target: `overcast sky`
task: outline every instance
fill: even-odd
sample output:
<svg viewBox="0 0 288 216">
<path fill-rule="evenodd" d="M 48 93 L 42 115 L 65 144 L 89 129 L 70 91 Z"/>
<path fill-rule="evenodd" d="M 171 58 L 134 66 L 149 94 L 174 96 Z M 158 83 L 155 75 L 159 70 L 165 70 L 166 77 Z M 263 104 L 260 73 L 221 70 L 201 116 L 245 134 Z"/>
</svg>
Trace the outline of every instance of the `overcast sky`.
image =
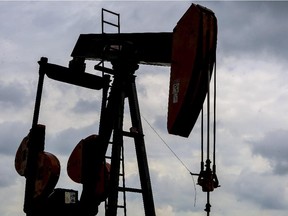
<svg viewBox="0 0 288 216">
<path fill-rule="evenodd" d="M 288 211 L 288 114 L 288 75 L 287 70 L 288 42 L 288 2 L 240 2 L 224 1 L 207 2 L 199 2 L 214 11 L 218 20 L 217 74 L 217 170 L 221 187 L 211 194 L 212 216 L 269 216 L 273 215 L 286 216 Z M 66 66 L 71 59 L 70 55 L 79 35 L 83 33 L 101 33 L 101 7 L 121 14 L 121 32 L 171 32 L 180 18 L 189 7 L 192 1 L 84 1 L 44 1 L 0 1 L 0 111 L 0 216 L 24 216 L 23 207 L 25 179 L 17 174 L 14 168 L 15 153 L 23 137 L 27 135 L 31 126 L 38 75 L 38 60 L 43 56 L 49 57 L 49 62 Z M 75 146 L 80 140 L 98 131 L 101 93 L 76 87 L 46 79 L 39 122 L 46 125 L 46 150 L 56 155 L 61 161 L 61 175 L 57 187 L 82 191 L 80 186 L 67 177 L 66 167 L 67 159 Z M 196 216 L 205 215 L 206 194 L 197 186 L 195 191 L 192 177 L 149 126 L 146 120 L 142 118 L 157 216 Z M 167 107 L 168 101 L 169 67 L 141 66 L 137 72 L 137 82 L 139 102 L 142 116 L 146 119 L 192 172 L 200 172 L 200 144 L 199 121 L 188 138 L 169 135 L 166 129 Z M 134 149 L 127 143 L 126 161 L 127 185 L 139 186 Z M 141 199 L 128 196 L 128 215 L 143 215 Z M 95 73 L 92 69 L 96 62 L 87 62 L 88 72 Z M 129 118 L 125 122 L 125 127 L 129 129 Z M 98 215 L 103 215 L 102 209 Z"/>
</svg>

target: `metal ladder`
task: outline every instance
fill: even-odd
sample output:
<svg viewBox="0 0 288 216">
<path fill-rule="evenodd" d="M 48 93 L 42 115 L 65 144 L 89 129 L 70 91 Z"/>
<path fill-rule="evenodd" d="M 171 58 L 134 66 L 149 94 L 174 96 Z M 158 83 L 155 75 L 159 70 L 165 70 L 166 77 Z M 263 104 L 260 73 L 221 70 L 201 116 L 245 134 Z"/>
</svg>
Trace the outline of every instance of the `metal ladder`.
<svg viewBox="0 0 288 216">
<path fill-rule="evenodd" d="M 103 76 L 111 76 L 107 74 L 111 74 L 114 75 L 113 83 L 110 87 L 110 94 L 108 98 L 108 92 L 109 88 L 103 89 L 102 109 L 104 113 L 101 112 L 106 118 L 101 121 L 101 116 L 100 119 L 100 125 L 104 125 L 98 135 L 107 133 L 106 129 L 111 127 L 104 127 L 107 122 L 113 121 L 113 130 L 112 141 L 109 142 L 111 149 L 111 156 L 106 155 L 106 159 L 111 161 L 110 180 L 110 190 L 108 198 L 105 202 L 105 216 L 114 216 L 118 215 L 117 209 L 123 209 L 123 215 L 127 216 L 126 199 L 126 192 L 137 193 L 142 194 L 144 209 L 144 214 L 147 216 L 155 216 L 155 210 L 153 198 L 147 157 L 141 120 L 134 73 L 139 68 L 127 68 L 121 64 L 119 65 L 113 65 L 114 69 L 105 68 L 103 62 L 101 67 L 94 68 L 103 72 Z M 134 188 L 126 187 L 125 178 L 124 153 L 123 138 L 128 136 L 134 140 L 137 161 L 141 188 Z M 117 32 L 120 33 L 120 15 L 102 8 L 102 34 L 108 34 L 105 30 L 106 25 L 117 28 Z M 129 131 L 123 131 L 124 107 L 125 101 L 127 98 L 129 107 L 132 126 Z M 117 24 L 106 20 L 104 16 L 106 14 L 117 16 Z M 123 200 L 119 204 L 118 195 L 122 193 Z M 111 117 L 107 117 L 107 112 L 111 115 Z M 130 72 L 126 73 L 128 69 Z"/>
<path fill-rule="evenodd" d="M 111 157 L 110 184 L 110 192 L 108 198 L 108 205 L 105 214 L 108 216 L 117 216 L 117 209 L 121 208 L 124 209 L 124 213 L 126 216 L 126 192 L 137 193 L 143 194 L 142 195 L 144 207 L 144 212 L 146 216 L 155 216 L 155 210 L 150 179 L 147 157 L 142 126 L 135 82 L 135 75 L 128 80 L 120 78 L 120 82 L 118 82 L 119 77 L 114 79 L 114 82 L 112 88 L 114 87 L 112 104 L 114 108 L 115 114 L 119 117 L 114 122 L 112 150 Z M 125 137 L 129 137 L 134 139 L 138 168 L 141 186 L 142 189 L 126 187 L 125 182 L 124 162 L 123 139 Z M 125 100 L 127 98 L 129 107 L 132 126 L 129 131 L 123 131 L 124 108 Z M 124 200 L 123 204 L 119 205 L 118 198 L 119 193 L 123 193 Z M 122 86 L 119 91 L 115 92 L 115 79 L 117 79 L 116 85 L 120 83 L 117 87 Z M 119 181 L 122 177 L 122 187 L 119 186 Z M 117 95 L 117 99 L 115 102 L 115 95 Z"/>
<path fill-rule="evenodd" d="M 101 15 L 101 28 L 102 34 L 104 34 L 108 33 L 106 29 L 106 27 L 111 27 L 116 29 L 116 33 L 120 34 L 120 14 L 111 11 L 106 9 L 102 8 Z M 118 187 L 118 193 L 122 192 L 123 203 L 121 204 L 120 205 L 117 201 L 117 208 L 123 209 L 123 216 L 127 216 L 126 199 L 126 193 L 125 176 L 124 155 L 124 147 L 122 142 L 121 149 L 121 157 L 120 155 L 121 170 L 119 174 L 119 177 L 121 177 L 122 187 Z M 116 19 L 112 21 L 107 19 L 105 19 L 105 15 L 108 16 L 116 18 Z M 104 91 L 106 90 L 102 90 L 105 95 L 104 100 L 106 100 L 102 102 L 102 104 L 104 103 L 105 104 L 107 100 L 107 91 L 105 94 Z M 110 161 L 111 164 L 111 161 L 112 157 L 107 155 L 106 154 L 105 159 Z M 107 213 L 108 207 L 108 202 L 106 199 L 105 204 L 105 209 Z M 102 66 L 104 69 L 104 61 L 102 61 Z M 113 141 L 110 141 L 109 144 L 113 145 Z"/>
<path fill-rule="evenodd" d="M 101 16 L 101 20 L 102 34 L 108 33 L 109 32 L 105 32 L 105 27 L 111 26 L 109 27 L 115 27 L 117 31 L 118 35 L 120 32 L 120 14 L 116 13 L 106 9 L 102 8 Z M 116 17 L 117 21 L 115 24 L 113 21 L 109 21 L 106 19 L 105 21 L 105 14 L 107 15 Z"/>
</svg>

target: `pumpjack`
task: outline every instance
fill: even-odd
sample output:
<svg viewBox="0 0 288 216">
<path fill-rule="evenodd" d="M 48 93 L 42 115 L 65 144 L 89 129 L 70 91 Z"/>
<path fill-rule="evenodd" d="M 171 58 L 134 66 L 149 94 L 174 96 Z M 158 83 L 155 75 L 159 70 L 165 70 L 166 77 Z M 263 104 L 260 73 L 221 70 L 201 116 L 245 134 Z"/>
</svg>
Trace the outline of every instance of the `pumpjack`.
<svg viewBox="0 0 288 216">
<path fill-rule="evenodd" d="M 135 81 L 136 77 L 135 73 L 141 64 L 171 66 L 170 88 L 168 110 L 168 132 L 175 135 L 188 137 L 201 110 L 208 88 L 216 55 L 217 23 L 214 13 L 210 10 L 199 5 L 192 5 L 179 21 L 173 32 L 151 33 L 120 33 L 120 15 L 102 8 L 102 34 L 81 34 L 78 39 L 71 55 L 72 59 L 67 67 L 49 63 L 47 57 L 42 57 L 39 62 L 39 77 L 31 130 L 21 143 L 15 157 L 15 168 L 18 173 L 26 178 L 24 205 L 24 211 L 27 216 L 51 215 L 62 214 L 76 216 L 91 216 L 97 214 L 100 203 L 105 202 L 105 216 L 116 216 L 119 209 L 121 208 L 126 216 L 126 192 L 142 194 L 145 216 L 156 216 L 143 131 Z M 68 160 L 67 168 L 68 176 L 75 182 L 83 185 L 81 196 L 78 200 L 78 191 L 67 189 L 55 188 L 60 175 L 60 163 L 56 156 L 45 151 L 45 125 L 38 123 L 45 74 L 50 79 L 89 89 L 102 91 L 102 103 L 98 134 L 93 134 L 79 141 Z M 141 188 L 128 188 L 125 183 L 124 160 L 124 137 L 129 137 L 134 140 Z M 202 169 L 198 181 L 204 191 L 211 192 L 210 182 L 213 182 L 213 189 L 219 186 L 215 168 L 212 172 L 208 163 L 207 170 Z M 131 121 L 130 131 L 123 130 L 124 110 L 126 99 L 129 106 Z M 86 60 L 94 60 L 98 61 L 94 69 L 101 72 L 101 76 L 86 72 Z M 118 23 L 112 23 L 104 19 L 105 12 L 118 17 Z M 105 24 L 116 27 L 118 33 L 108 33 L 104 31 Z M 118 198 L 121 192 L 123 196 L 123 204 L 119 203 Z M 107 156 L 108 145 L 111 145 L 111 155 Z M 112 68 L 105 66 L 104 62 L 111 62 Z"/>
</svg>

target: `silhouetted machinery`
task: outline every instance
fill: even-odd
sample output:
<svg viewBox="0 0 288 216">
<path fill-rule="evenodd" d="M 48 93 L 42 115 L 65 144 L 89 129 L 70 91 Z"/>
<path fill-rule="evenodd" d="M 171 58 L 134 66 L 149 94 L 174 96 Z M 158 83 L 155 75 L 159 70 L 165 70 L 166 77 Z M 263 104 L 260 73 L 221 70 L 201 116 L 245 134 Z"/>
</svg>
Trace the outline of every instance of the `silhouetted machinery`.
<svg viewBox="0 0 288 216">
<path fill-rule="evenodd" d="M 206 96 L 209 92 L 209 84 L 216 58 L 217 23 L 214 13 L 208 9 L 201 6 L 192 4 L 180 20 L 172 33 L 120 33 L 119 14 L 102 9 L 102 34 L 81 34 L 71 54 L 73 58 L 70 62 L 69 68 L 49 63 L 47 58 L 42 57 L 39 63 L 39 78 L 31 130 L 21 143 L 15 157 L 15 167 L 18 173 L 26 178 L 26 183 L 24 205 L 24 212 L 29 216 L 67 215 L 88 216 L 97 214 L 99 204 L 105 200 L 105 215 L 110 216 L 116 216 L 118 207 L 123 209 L 126 216 L 126 192 L 142 193 L 145 215 L 150 216 L 155 215 L 155 210 L 150 179 L 143 132 L 135 82 L 135 72 L 141 64 L 171 66 L 171 70 L 168 115 L 168 131 L 172 134 L 188 137 L 201 111 Z M 45 151 L 45 126 L 38 123 L 42 92 L 45 74 L 51 79 L 94 90 L 102 90 L 102 104 L 98 135 L 93 134 L 80 141 L 75 147 L 68 161 L 67 170 L 69 176 L 73 181 L 83 185 L 81 196 L 78 201 L 78 191 L 66 189 L 55 189 L 60 173 L 60 164 L 56 156 Z M 141 189 L 127 187 L 125 183 L 123 143 L 123 136 L 134 138 Z M 201 170 L 197 181 L 204 191 L 208 193 L 218 186 L 215 162 L 212 170 L 210 166 L 211 161 L 207 157 L 205 170 L 202 155 Z M 124 105 L 126 98 L 129 104 L 132 125 L 130 131 L 123 131 L 123 121 Z M 85 60 L 95 60 L 100 62 L 94 68 L 102 72 L 102 76 L 95 75 L 85 72 Z M 118 24 L 114 24 L 104 21 L 103 13 L 110 13 L 118 17 Z M 103 23 L 117 27 L 118 33 L 109 34 L 103 31 Z M 123 193 L 124 204 L 120 206 L 118 199 L 118 193 Z M 108 145 L 112 145 L 111 157 L 107 157 Z M 111 62 L 112 68 L 105 67 L 103 62 Z M 209 201 L 206 210 L 209 215 L 210 207 Z"/>
</svg>

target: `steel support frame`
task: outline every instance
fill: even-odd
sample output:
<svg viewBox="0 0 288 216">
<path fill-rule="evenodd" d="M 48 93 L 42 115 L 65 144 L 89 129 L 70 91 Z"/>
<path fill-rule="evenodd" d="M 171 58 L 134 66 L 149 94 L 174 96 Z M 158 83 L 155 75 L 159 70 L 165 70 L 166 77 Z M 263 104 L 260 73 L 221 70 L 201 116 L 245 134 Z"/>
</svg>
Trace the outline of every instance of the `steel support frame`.
<svg viewBox="0 0 288 216">
<path fill-rule="evenodd" d="M 109 111 L 113 111 L 114 120 L 113 127 L 113 142 L 111 158 L 110 185 L 110 192 L 108 198 L 108 206 L 106 210 L 106 216 L 117 216 L 118 200 L 118 192 L 120 191 L 119 184 L 121 152 L 121 148 L 123 147 L 123 121 L 125 98 L 128 97 L 132 127 L 137 130 L 137 134 L 134 134 L 134 138 L 137 161 L 141 187 L 142 199 L 143 197 L 144 211 L 146 216 L 155 216 L 155 208 L 154 204 L 151 184 L 147 157 L 141 120 L 140 112 L 135 81 L 135 76 L 131 73 L 126 74 L 122 71 L 116 71 L 115 74 L 110 96 L 107 107 L 114 107 Z M 110 113 L 110 118 L 112 113 L 106 111 L 106 115 Z M 126 190 L 124 188 L 120 190 Z"/>
</svg>

